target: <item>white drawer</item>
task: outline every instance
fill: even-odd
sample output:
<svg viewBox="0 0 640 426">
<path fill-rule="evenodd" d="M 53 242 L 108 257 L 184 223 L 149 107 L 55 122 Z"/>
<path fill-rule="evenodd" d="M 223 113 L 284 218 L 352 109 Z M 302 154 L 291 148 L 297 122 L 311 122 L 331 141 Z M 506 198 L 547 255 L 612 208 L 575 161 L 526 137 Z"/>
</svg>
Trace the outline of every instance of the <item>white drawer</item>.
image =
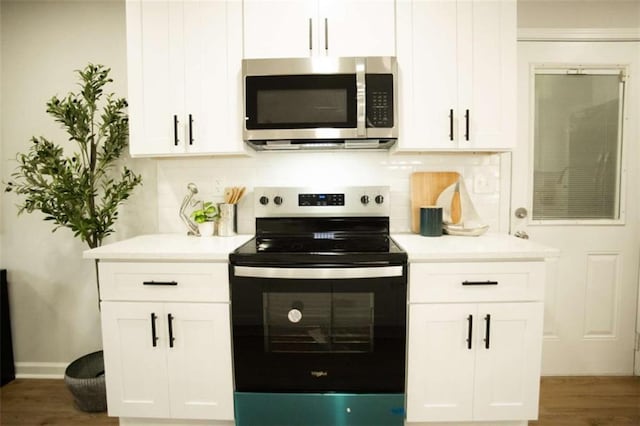
<svg viewBox="0 0 640 426">
<path fill-rule="evenodd" d="M 409 303 L 454 302 L 529 301 L 542 301 L 544 294 L 545 264 L 542 260 L 537 262 L 490 262 L 474 263 L 470 262 L 452 263 L 411 263 L 409 269 Z"/>
<path fill-rule="evenodd" d="M 156 301 L 229 302 L 228 267 L 226 263 L 153 262 L 116 262 L 100 261 L 99 266 L 101 300 L 128 301 Z"/>
</svg>

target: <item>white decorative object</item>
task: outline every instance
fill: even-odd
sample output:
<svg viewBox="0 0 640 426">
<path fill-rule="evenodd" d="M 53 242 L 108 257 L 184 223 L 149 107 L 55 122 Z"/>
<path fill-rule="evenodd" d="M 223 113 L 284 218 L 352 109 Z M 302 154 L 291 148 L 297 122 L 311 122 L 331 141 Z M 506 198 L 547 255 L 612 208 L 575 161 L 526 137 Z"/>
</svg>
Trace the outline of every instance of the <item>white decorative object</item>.
<svg viewBox="0 0 640 426">
<path fill-rule="evenodd" d="M 443 207 L 443 228 L 444 232 L 451 235 L 470 236 L 478 236 L 484 234 L 490 226 L 482 221 L 475 208 L 467 190 L 463 178 L 442 191 L 437 200 L 435 205 Z M 459 223 L 453 224 L 451 216 L 451 208 L 452 202 L 456 189 L 456 185 L 459 185 L 458 190 L 460 194 L 461 216 Z"/>
</svg>

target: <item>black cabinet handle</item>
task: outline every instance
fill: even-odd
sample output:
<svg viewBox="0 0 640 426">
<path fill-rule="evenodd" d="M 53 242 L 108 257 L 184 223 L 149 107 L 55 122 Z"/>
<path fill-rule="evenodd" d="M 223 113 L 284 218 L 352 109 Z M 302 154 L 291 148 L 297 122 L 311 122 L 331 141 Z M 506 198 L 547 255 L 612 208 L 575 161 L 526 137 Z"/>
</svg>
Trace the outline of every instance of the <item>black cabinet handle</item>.
<svg viewBox="0 0 640 426">
<path fill-rule="evenodd" d="M 492 315 L 488 314 L 485 317 L 486 326 L 485 339 L 485 348 L 488 349 L 490 348 L 490 328 L 491 316 Z"/>
<path fill-rule="evenodd" d="M 157 342 L 158 338 L 156 332 L 156 321 L 157 317 L 155 313 L 151 313 L 151 321 L 152 341 L 152 346 L 155 347 L 157 346 Z"/>
<path fill-rule="evenodd" d="M 312 38 L 313 40 L 312 22 L 312 18 L 309 18 L 309 26 L 308 24 L 309 32 L 308 36 L 309 40 L 309 50 L 312 51 L 313 49 L 313 43 Z"/>
<path fill-rule="evenodd" d="M 328 52 L 328 47 L 329 49 L 328 42 L 328 18 L 326 18 L 324 19 L 325 27 L 325 31 L 324 35 L 325 39 L 325 51 Z"/>
<path fill-rule="evenodd" d="M 450 109 L 449 116 L 449 125 L 450 123 L 449 130 L 449 135 L 450 141 L 453 141 L 454 139 L 454 129 L 453 116 L 454 112 L 453 109 Z"/>
<path fill-rule="evenodd" d="M 475 286 L 494 285 L 498 285 L 498 281 L 492 281 L 488 280 L 486 281 L 463 281 L 461 284 L 464 286 Z"/>
<path fill-rule="evenodd" d="M 189 128 L 188 126 L 189 134 L 189 145 L 193 145 L 194 140 L 193 137 L 193 127 L 192 129 L 193 123 L 193 119 L 192 114 L 189 114 Z"/>
<path fill-rule="evenodd" d="M 465 114 L 465 140 L 468 141 L 469 141 L 469 136 L 470 116 L 469 109 L 466 109 Z"/>
<path fill-rule="evenodd" d="M 175 281 L 145 281 L 144 280 L 143 285 L 156 286 L 176 286 L 179 284 Z"/>
<path fill-rule="evenodd" d="M 178 146 L 179 142 L 178 133 L 178 119 L 177 115 L 174 115 L 173 118 L 174 138 L 174 145 L 177 146 Z"/>
<path fill-rule="evenodd" d="M 468 324 L 468 330 L 467 343 L 467 347 L 470 351 L 472 348 L 472 337 L 473 319 L 473 315 L 469 315 L 467 318 Z"/>
<path fill-rule="evenodd" d="M 169 341 L 169 345 L 172 349 L 174 347 L 174 343 L 175 339 L 173 335 L 173 319 L 174 319 L 173 315 L 169 313 L 167 317 L 168 319 L 168 323 Z"/>
</svg>

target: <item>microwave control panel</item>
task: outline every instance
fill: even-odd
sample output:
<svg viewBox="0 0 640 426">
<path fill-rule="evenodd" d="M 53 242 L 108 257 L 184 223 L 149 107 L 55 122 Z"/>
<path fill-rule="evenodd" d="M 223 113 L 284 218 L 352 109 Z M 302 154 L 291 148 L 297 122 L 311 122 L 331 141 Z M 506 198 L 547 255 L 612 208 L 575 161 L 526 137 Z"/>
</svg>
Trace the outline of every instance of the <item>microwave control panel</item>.
<svg viewBox="0 0 640 426">
<path fill-rule="evenodd" d="M 366 127 L 371 128 L 390 128 L 394 127 L 394 111 L 393 107 L 394 103 L 393 94 L 393 78 L 392 74 L 367 74 L 365 82 L 366 86 Z"/>
</svg>

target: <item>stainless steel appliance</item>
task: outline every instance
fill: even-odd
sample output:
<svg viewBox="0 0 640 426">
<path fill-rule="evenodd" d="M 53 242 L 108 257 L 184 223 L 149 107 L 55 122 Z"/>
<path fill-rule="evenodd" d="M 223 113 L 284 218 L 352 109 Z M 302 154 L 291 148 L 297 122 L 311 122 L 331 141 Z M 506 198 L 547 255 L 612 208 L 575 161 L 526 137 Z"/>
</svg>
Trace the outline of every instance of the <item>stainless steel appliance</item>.
<svg viewBox="0 0 640 426">
<path fill-rule="evenodd" d="M 331 148 L 389 148 L 396 140 L 398 135 L 396 102 L 397 66 L 395 57 L 312 57 L 306 58 L 243 59 L 244 99 L 245 121 L 243 135 L 245 141 L 258 150 L 278 149 Z"/>
<path fill-rule="evenodd" d="M 256 236 L 230 255 L 230 271 L 236 415 L 236 424 L 240 426 L 318 426 L 341 425 L 350 426 L 402 426 L 404 419 L 407 265 L 407 255 L 389 236 L 389 191 L 387 187 L 313 188 L 265 188 L 255 188 Z"/>
</svg>

